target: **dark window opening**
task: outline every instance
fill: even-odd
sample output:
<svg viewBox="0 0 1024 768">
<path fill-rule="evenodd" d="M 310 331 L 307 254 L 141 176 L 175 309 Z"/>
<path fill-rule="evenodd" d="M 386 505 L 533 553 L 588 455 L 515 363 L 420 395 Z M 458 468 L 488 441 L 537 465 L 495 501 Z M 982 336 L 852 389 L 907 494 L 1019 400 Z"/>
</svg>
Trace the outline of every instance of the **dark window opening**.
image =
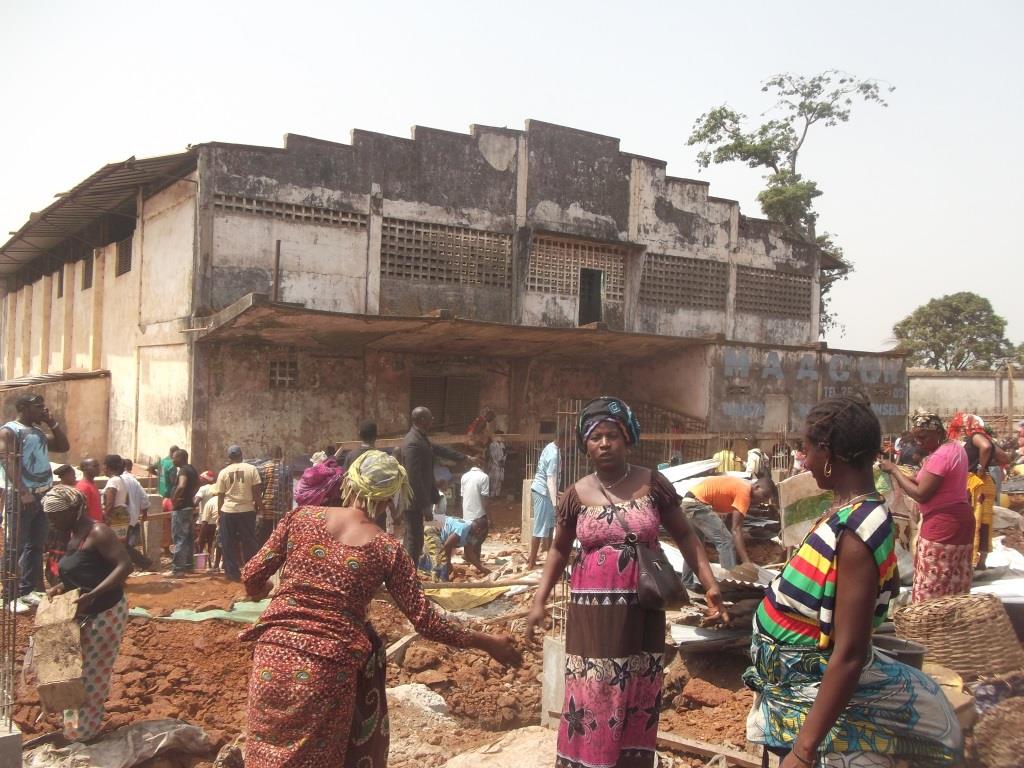
<svg viewBox="0 0 1024 768">
<path fill-rule="evenodd" d="M 430 410 L 434 418 L 434 429 L 446 432 L 460 432 L 466 430 L 480 411 L 480 377 L 460 376 L 412 376 L 410 388 L 410 410 L 422 406 Z"/>
<path fill-rule="evenodd" d="M 556 421 L 552 419 L 541 419 L 539 426 L 539 433 L 545 435 L 554 435 L 556 432 Z"/>
<path fill-rule="evenodd" d="M 64 266 L 62 265 L 57 272 L 57 298 L 62 298 L 64 294 Z"/>
<path fill-rule="evenodd" d="M 115 276 L 119 276 L 125 274 L 131 270 L 132 262 L 132 236 L 130 235 L 116 243 L 116 257 Z"/>
<path fill-rule="evenodd" d="M 298 385 L 298 363 L 294 360 L 279 360 L 277 361 L 271 361 L 269 365 L 269 385 L 270 389 L 295 389 Z"/>
<path fill-rule="evenodd" d="M 602 309 L 601 298 L 603 278 L 603 271 L 581 267 L 579 283 L 579 314 L 578 325 L 582 326 L 602 321 Z"/>
<path fill-rule="evenodd" d="M 83 291 L 92 288 L 93 282 L 94 256 L 90 254 L 83 259 L 82 286 Z"/>
</svg>

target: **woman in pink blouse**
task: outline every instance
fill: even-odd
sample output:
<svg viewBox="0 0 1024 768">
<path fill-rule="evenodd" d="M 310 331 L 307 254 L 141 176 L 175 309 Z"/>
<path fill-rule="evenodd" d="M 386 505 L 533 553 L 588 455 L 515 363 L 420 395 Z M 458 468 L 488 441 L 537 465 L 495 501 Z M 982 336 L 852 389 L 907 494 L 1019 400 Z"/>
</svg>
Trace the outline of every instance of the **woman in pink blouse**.
<svg viewBox="0 0 1024 768">
<path fill-rule="evenodd" d="M 883 460 L 880 465 L 910 498 L 918 502 L 922 518 L 914 560 L 913 603 L 948 595 L 969 593 L 973 575 L 974 513 L 967 496 L 968 459 L 963 444 L 946 438 L 946 431 L 940 418 L 935 414 L 919 411 L 913 416 L 911 437 L 927 456 L 915 478 L 904 475 L 891 461 Z"/>
</svg>

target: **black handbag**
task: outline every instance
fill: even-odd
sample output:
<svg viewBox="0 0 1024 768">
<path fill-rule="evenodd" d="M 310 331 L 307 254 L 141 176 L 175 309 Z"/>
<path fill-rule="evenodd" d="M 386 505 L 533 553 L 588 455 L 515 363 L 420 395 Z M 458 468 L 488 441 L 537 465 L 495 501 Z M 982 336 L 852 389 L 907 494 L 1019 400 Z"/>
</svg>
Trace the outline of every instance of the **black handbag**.
<svg viewBox="0 0 1024 768">
<path fill-rule="evenodd" d="M 680 577 L 672 566 L 659 543 L 649 546 L 640 542 L 636 534 L 632 532 L 619 507 L 613 503 L 607 493 L 605 494 L 621 526 L 626 532 L 625 545 L 632 548 L 638 567 L 637 595 L 640 606 L 648 610 L 657 611 L 664 611 L 666 607 L 684 605 L 689 603 L 688 595 Z"/>
</svg>

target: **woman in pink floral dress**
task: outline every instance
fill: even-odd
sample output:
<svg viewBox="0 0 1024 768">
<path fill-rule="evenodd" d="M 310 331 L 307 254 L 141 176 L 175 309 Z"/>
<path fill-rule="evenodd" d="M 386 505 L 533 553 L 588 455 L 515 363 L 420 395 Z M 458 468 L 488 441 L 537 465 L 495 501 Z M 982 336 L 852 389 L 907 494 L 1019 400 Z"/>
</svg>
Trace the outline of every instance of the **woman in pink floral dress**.
<svg viewBox="0 0 1024 768">
<path fill-rule="evenodd" d="M 641 546 L 657 546 L 660 525 L 667 530 L 702 583 L 712 614 L 728 619 L 702 545 L 680 510 L 680 499 L 669 482 L 657 472 L 628 464 L 627 449 L 639 440 L 639 425 L 629 406 L 617 398 L 604 397 L 587 403 L 581 410 L 577 437 L 597 471 L 576 482 L 561 498 L 554 540 L 527 625 L 527 637 L 543 622 L 546 599 L 565 568 L 574 540 L 581 544 L 581 555 L 572 569 L 566 638 L 565 700 L 558 736 L 556 765 L 560 768 L 649 768 L 654 765 L 661 696 L 666 625 L 664 612 L 641 608 L 637 594 L 637 563 L 633 548 L 625 544 L 627 525 Z"/>
</svg>

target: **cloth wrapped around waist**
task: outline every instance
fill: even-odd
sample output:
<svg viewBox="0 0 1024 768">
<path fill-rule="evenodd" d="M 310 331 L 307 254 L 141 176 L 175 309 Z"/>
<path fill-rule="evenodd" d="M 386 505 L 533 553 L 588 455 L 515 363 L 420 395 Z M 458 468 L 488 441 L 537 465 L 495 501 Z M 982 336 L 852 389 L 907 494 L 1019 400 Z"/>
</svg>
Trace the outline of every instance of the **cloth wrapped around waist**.
<svg viewBox="0 0 1024 768">
<path fill-rule="evenodd" d="M 918 670 L 896 661 L 872 648 L 865 661 L 856 690 L 819 747 L 819 754 L 860 752 L 909 758 L 915 767 L 955 765 L 962 757 L 962 735 L 955 715 L 937 683 Z M 787 646 L 776 643 L 768 636 L 755 631 L 751 646 L 752 666 L 742 675 L 746 685 L 758 694 L 747 720 L 747 739 L 775 749 L 788 749 L 792 747 L 818 694 L 832 652 L 811 646 Z"/>
</svg>

